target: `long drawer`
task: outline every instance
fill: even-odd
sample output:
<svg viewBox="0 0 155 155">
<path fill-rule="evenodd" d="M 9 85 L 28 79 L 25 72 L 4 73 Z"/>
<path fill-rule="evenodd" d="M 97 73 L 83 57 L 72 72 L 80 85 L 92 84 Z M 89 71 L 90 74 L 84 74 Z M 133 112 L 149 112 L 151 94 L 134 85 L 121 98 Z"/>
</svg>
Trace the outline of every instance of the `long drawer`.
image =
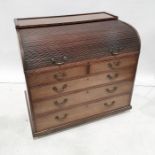
<svg viewBox="0 0 155 155">
<path fill-rule="evenodd" d="M 130 95 L 124 95 L 122 96 L 118 96 L 104 100 L 99 101 L 95 103 L 87 104 L 71 109 L 70 109 L 55 113 L 53 113 L 39 117 L 37 117 L 35 118 L 36 122 L 36 128 L 37 132 L 44 130 L 45 130 L 56 127 L 60 125 L 81 119 L 85 118 L 102 113 L 103 113 L 126 106 L 129 104 Z"/>
<path fill-rule="evenodd" d="M 105 86 L 101 86 L 94 88 L 86 90 L 85 90 L 75 93 L 59 97 L 58 98 L 45 100 L 38 102 L 33 103 L 34 111 L 36 115 L 52 112 L 54 112 L 57 110 L 61 110 L 68 107 L 77 105 L 85 102 L 89 102 L 89 101 L 98 99 L 112 96 L 117 95 L 123 93 L 127 93 L 131 92 L 132 87 L 133 83 L 132 81 L 123 81 L 125 82 L 117 83 Z"/>
<path fill-rule="evenodd" d="M 127 79 L 132 79 L 134 76 L 135 69 L 134 67 L 123 70 L 119 70 L 105 73 L 101 74 L 99 74 L 91 76 L 86 76 L 88 77 L 73 80 L 64 82 L 61 82 L 57 84 L 53 84 L 49 85 L 41 86 L 30 88 L 30 90 L 32 101 L 37 101 L 35 100 L 43 99 L 48 97 L 62 94 L 67 92 L 71 92 L 76 90 L 85 89 L 85 88 L 94 86 L 104 84 L 115 82 Z"/>
</svg>

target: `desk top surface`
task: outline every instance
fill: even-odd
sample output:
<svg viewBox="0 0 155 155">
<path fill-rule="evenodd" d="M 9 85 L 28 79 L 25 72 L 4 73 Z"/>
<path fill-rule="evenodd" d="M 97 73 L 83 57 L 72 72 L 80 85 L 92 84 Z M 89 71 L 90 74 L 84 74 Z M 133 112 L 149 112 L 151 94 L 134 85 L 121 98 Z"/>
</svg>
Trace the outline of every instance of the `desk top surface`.
<svg viewBox="0 0 155 155">
<path fill-rule="evenodd" d="M 45 17 L 27 18 L 21 18 L 15 19 L 15 22 L 16 28 L 22 28 L 37 27 L 57 25 L 73 24 L 80 23 L 91 22 L 96 21 L 100 21 L 113 20 L 117 19 L 117 16 L 112 15 L 108 13 L 103 12 L 99 12 L 97 13 L 93 13 L 81 14 L 73 15 L 57 16 Z"/>
</svg>

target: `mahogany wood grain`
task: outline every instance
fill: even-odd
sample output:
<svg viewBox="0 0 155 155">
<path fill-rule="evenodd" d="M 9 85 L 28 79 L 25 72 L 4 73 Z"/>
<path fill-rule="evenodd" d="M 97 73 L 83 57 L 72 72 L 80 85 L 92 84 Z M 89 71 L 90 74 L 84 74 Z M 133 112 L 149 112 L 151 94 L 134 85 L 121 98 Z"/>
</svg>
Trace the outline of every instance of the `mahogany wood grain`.
<svg viewBox="0 0 155 155">
<path fill-rule="evenodd" d="M 92 115 L 98 114 L 113 110 L 114 109 L 120 108 L 129 104 L 129 95 L 124 95 L 122 96 L 118 96 L 108 99 L 99 101 L 95 103 L 90 104 L 86 104 L 82 106 L 77 107 L 77 108 L 66 110 L 56 113 L 52 113 L 45 116 L 40 117 L 36 117 L 36 127 L 37 131 L 41 131 L 46 129 L 51 128 L 76 120 L 83 118 L 88 117 Z"/>
<path fill-rule="evenodd" d="M 77 106 L 86 102 L 102 98 L 104 98 L 120 94 L 125 93 L 130 93 L 132 88 L 133 82 L 131 81 L 124 81 L 124 82 L 112 84 L 106 86 L 102 86 L 102 85 L 98 87 L 89 89 L 90 90 L 85 90 L 75 93 L 67 95 L 53 99 L 53 98 L 46 100 L 45 100 L 38 102 L 33 103 L 34 111 L 35 115 L 39 115 L 45 113 L 60 111 L 64 109 Z"/>
<path fill-rule="evenodd" d="M 127 57 L 117 57 L 111 60 L 103 61 L 98 62 L 90 64 L 91 68 L 90 66 L 90 73 L 94 73 L 106 71 L 112 70 L 116 70 L 122 68 L 133 66 L 135 66 L 137 63 L 139 55 L 137 54 L 138 55 L 132 54 L 134 55 L 131 55 Z"/>
<path fill-rule="evenodd" d="M 100 72 L 104 72 L 119 69 L 124 67 L 128 67 L 135 66 L 137 62 L 138 58 L 138 54 L 132 54 L 127 57 L 116 57 L 115 60 L 111 59 L 110 60 L 106 60 L 96 61 L 97 62 L 91 61 L 80 65 L 80 64 L 76 66 L 73 63 L 73 66 L 70 65 L 70 67 L 63 68 L 60 66 L 59 68 L 52 70 L 47 71 L 49 72 L 43 72 L 43 74 L 39 73 L 41 72 L 35 73 L 26 73 L 27 81 L 29 85 L 29 87 L 45 84 L 49 84 L 59 82 L 68 80 L 72 78 L 84 77 L 85 76 L 88 74 L 88 64 L 89 66 L 89 74 L 97 73 Z"/>
<path fill-rule="evenodd" d="M 56 131 L 92 120 L 123 111 L 131 108 L 131 100 L 136 69 L 141 46 L 139 34 L 132 26 L 118 19 L 118 17 L 104 12 L 98 13 L 90 13 L 75 15 L 29 18 L 17 19 L 15 20 L 16 28 L 19 40 L 23 66 L 26 79 L 27 95 L 26 95 L 33 136 L 38 136 Z"/>
<path fill-rule="evenodd" d="M 113 71 L 105 73 L 93 75 L 94 76 L 89 76 L 82 78 L 68 81 L 64 82 L 59 82 L 58 84 L 54 84 L 41 86 L 30 88 L 31 98 L 32 96 L 32 101 L 36 101 L 40 99 L 44 99 L 48 97 L 53 96 L 60 95 L 65 93 L 70 92 L 77 90 L 84 89 L 88 87 L 92 87 L 98 85 L 110 83 L 119 81 L 127 79 L 133 79 L 135 73 L 135 69 L 133 66 L 132 68 L 128 68 L 121 70 Z"/>
<path fill-rule="evenodd" d="M 77 77 L 77 78 L 82 76 L 86 76 L 87 70 L 86 64 L 82 66 L 73 67 L 66 69 L 62 69 L 60 68 L 55 71 L 46 72 L 43 74 L 26 74 L 28 83 L 30 87 L 44 84 L 51 83 L 59 82 L 67 80 L 71 78 L 73 78 Z"/>
<path fill-rule="evenodd" d="M 50 26 L 54 25 L 54 26 L 58 25 L 73 24 L 78 23 L 82 23 L 98 21 L 114 20 L 117 19 L 117 16 L 112 15 L 108 13 L 102 12 L 98 12 L 96 13 L 88 13 L 75 15 L 59 16 L 46 17 L 28 18 L 19 18 L 15 20 L 16 28 L 26 28 L 35 27 Z"/>
</svg>

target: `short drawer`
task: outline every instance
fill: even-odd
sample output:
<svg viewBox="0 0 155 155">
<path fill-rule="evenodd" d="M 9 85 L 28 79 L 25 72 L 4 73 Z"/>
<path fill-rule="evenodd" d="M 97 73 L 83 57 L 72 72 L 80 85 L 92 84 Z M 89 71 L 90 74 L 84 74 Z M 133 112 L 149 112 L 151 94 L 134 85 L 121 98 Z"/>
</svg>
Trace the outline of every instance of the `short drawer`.
<svg viewBox="0 0 155 155">
<path fill-rule="evenodd" d="M 35 118 L 36 122 L 36 128 L 37 132 L 60 126 L 67 123 L 71 123 L 70 122 L 82 119 L 95 115 L 108 112 L 109 111 L 123 107 L 129 105 L 129 103 L 130 95 L 122 95 L 124 96 L 119 96 L 104 100 L 99 101 L 95 103 L 87 104 L 74 108 L 70 109 L 55 113 L 52 113 L 47 115 L 43 115 Z"/>
<path fill-rule="evenodd" d="M 73 80 L 64 82 L 61 82 L 57 84 L 53 84 L 49 85 L 34 87 L 30 89 L 30 90 L 32 101 L 36 101 L 40 99 L 45 99 L 51 96 L 60 95 L 61 95 L 64 93 L 71 92 L 76 90 L 84 89 L 89 87 L 93 87 L 93 86 L 105 84 L 119 81 L 127 79 L 131 79 L 134 77 L 135 69 L 136 68 L 129 68 L 125 70 L 111 71 L 113 72 L 111 72 L 100 74 L 95 75 L 91 76 L 86 76 L 88 77 Z"/>
<path fill-rule="evenodd" d="M 80 92 L 63 96 L 54 99 L 50 99 L 38 102 L 33 103 L 34 111 L 37 116 L 37 114 L 39 115 L 45 113 L 54 112 L 57 110 L 62 110 L 65 108 L 83 103 L 98 99 L 112 96 L 124 93 L 130 93 L 132 88 L 133 82 L 131 81 L 124 81 L 124 82 L 112 84 L 105 86 L 101 86 L 96 88 L 92 88 L 87 90 L 80 91 Z"/>
<path fill-rule="evenodd" d="M 105 71 L 116 70 L 118 69 L 127 67 L 132 66 L 136 66 L 138 58 L 138 54 L 134 54 L 124 57 L 115 57 L 115 58 L 111 60 L 107 60 L 96 62 L 91 64 L 90 71 L 90 73 L 96 73 Z"/>
<path fill-rule="evenodd" d="M 55 70 L 57 71 L 48 71 L 41 73 L 28 73 L 26 74 L 27 78 L 28 85 L 31 87 L 34 86 L 50 83 L 58 82 L 67 80 L 71 78 L 85 76 L 86 74 L 86 66 L 84 65 L 79 65 L 81 66 L 71 67 L 73 68 L 61 69 L 62 68 Z"/>
</svg>

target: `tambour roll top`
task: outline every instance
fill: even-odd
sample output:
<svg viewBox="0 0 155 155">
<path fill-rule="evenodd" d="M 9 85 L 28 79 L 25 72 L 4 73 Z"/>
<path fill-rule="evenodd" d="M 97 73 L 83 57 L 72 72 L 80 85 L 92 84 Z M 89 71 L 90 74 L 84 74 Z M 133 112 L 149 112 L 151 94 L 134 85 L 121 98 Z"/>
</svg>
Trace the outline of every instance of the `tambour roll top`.
<svg viewBox="0 0 155 155">
<path fill-rule="evenodd" d="M 139 37 L 136 32 L 134 28 L 125 23 L 121 21 L 115 16 L 109 14 L 103 13 L 96 13 L 94 14 L 88 14 L 72 16 L 49 17 L 41 18 L 19 19 L 16 20 L 16 28 L 18 29 L 19 35 L 22 39 L 21 40 L 21 45 L 23 49 L 23 58 L 24 66 L 25 70 L 29 70 L 56 65 L 84 60 L 89 59 L 102 57 L 116 54 L 126 52 L 132 52 L 140 50 L 140 42 Z"/>
</svg>

